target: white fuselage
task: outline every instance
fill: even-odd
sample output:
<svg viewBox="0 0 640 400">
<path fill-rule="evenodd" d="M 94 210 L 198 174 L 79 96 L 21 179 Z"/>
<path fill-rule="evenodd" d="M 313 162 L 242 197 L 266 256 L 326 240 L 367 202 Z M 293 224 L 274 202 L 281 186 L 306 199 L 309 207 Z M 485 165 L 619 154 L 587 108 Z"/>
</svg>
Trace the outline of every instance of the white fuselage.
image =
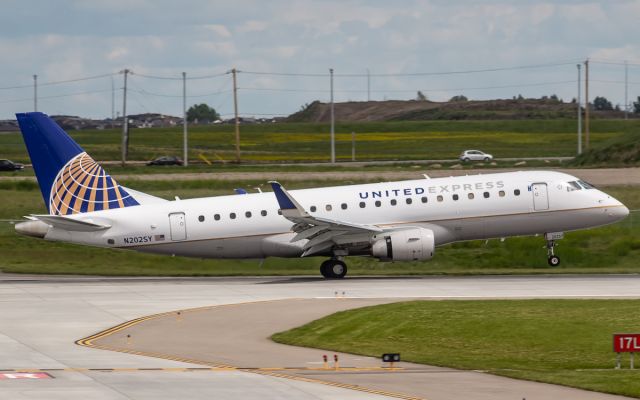
<svg viewBox="0 0 640 400">
<path fill-rule="evenodd" d="M 384 229 L 419 227 L 433 230 L 436 246 L 457 241 L 559 232 L 588 228 L 618 221 L 628 214 L 627 208 L 614 198 L 596 189 L 575 189 L 568 184 L 579 179 L 563 173 L 542 171 L 528 171 L 457 177 L 426 179 L 297 190 L 288 192 L 313 216 L 350 223 L 371 225 Z M 208 258 L 233 258 L 298 257 L 306 240 L 292 243 L 292 223 L 279 214 L 279 205 L 273 192 L 170 201 L 73 215 L 75 219 L 112 226 L 107 229 L 94 232 L 77 232 L 50 227 L 44 239 L 65 241 L 103 247 L 126 248 L 149 252 Z M 353 249 L 349 254 L 367 254 L 364 250 Z"/>
</svg>

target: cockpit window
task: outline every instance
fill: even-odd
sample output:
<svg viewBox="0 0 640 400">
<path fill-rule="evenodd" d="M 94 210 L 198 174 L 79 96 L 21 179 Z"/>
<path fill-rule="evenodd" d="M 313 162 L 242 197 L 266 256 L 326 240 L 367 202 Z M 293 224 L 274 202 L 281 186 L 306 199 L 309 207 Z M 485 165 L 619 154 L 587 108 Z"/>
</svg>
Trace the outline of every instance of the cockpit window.
<svg viewBox="0 0 640 400">
<path fill-rule="evenodd" d="M 579 184 L 586 189 L 594 189 L 596 188 L 592 185 L 582 180 L 578 180 Z"/>
<path fill-rule="evenodd" d="M 572 182 L 567 182 L 567 190 L 568 192 L 576 190 L 581 190 L 582 188 L 578 183 L 577 181 L 570 181 Z"/>
</svg>

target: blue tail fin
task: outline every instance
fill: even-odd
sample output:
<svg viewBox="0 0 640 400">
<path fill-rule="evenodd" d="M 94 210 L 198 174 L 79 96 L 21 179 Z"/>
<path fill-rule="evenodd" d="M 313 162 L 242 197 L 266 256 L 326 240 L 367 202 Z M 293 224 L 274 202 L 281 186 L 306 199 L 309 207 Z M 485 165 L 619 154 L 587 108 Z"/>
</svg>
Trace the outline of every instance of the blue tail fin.
<svg viewBox="0 0 640 400">
<path fill-rule="evenodd" d="M 48 115 L 38 112 L 16 114 L 19 124 L 45 203 L 50 214 L 55 215 L 65 215 L 133 206 L 140 204 L 110 176 L 70 137 Z"/>
</svg>

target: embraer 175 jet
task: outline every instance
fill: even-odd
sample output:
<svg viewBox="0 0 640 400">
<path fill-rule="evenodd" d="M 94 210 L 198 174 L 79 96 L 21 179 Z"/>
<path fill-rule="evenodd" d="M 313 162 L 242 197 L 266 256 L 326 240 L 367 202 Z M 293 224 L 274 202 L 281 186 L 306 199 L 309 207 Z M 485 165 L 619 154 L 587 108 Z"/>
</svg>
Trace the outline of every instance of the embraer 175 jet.
<svg viewBox="0 0 640 400">
<path fill-rule="evenodd" d="M 17 233 L 46 239 L 87 245 L 202 258 L 247 258 L 327 256 L 319 269 L 325 278 L 342 278 L 347 273 L 344 256 L 370 256 L 386 261 L 428 260 L 434 256 L 435 247 L 458 241 L 543 234 L 547 243 L 548 263 L 554 267 L 561 261 L 554 253 L 555 240 L 561 239 L 564 232 L 613 223 L 626 217 L 629 211 L 622 203 L 578 178 L 560 172 L 530 171 L 402 181 L 286 191 L 278 182 L 270 182 L 274 193 L 255 193 L 169 201 L 121 186 L 53 121 L 45 114 L 34 112 L 16 114 L 49 215 L 29 215 L 26 221 L 16 224 Z"/>
</svg>

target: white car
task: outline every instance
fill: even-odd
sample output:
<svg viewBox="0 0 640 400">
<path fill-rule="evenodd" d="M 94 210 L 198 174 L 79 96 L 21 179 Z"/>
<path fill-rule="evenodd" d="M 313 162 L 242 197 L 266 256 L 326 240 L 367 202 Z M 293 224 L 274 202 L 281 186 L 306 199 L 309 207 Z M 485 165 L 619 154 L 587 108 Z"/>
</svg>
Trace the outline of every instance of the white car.
<svg viewBox="0 0 640 400">
<path fill-rule="evenodd" d="M 459 157 L 460 160 L 464 162 L 475 161 L 483 161 L 488 162 L 493 160 L 493 156 L 478 150 L 465 150 Z"/>
</svg>

